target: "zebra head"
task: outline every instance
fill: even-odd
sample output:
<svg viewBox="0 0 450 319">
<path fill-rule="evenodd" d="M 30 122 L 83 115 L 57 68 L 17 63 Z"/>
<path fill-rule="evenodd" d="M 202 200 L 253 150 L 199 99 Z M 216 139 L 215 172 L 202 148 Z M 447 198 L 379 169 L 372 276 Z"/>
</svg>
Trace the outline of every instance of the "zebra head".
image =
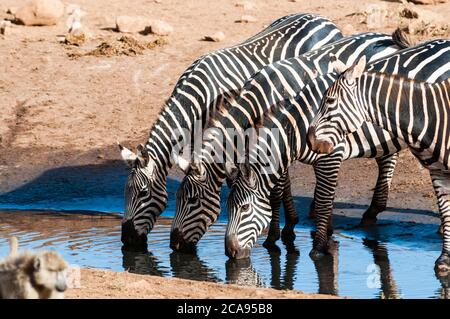
<svg viewBox="0 0 450 319">
<path fill-rule="evenodd" d="M 216 181 L 201 160 L 194 156 L 194 160 L 190 163 L 181 158 L 174 160 L 178 165 L 186 174 L 176 194 L 176 214 L 172 226 L 170 240 L 170 246 L 173 250 L 178 251 L 190 252 L 195 251 L 196 244 L 216 220 L 220 211 L 220 188 L 221 184 Z"/>
<path fill-rule="evenodd" d="M 227 168 L 228 178 L 232 181 L 231 188 L 227 203 L 228 223 L 226 231 L 225 246 L 225 252 L 228 257 L 237 259 L 246 258 L 250 255 L 250 252 L 258 237 L 269 224 L 272 216 L 272 212 L 270 202 L 270 195 L 262 185 L 254 168 L 246 162 L 238 165 L 238 167 Z"/>
<path fill-rule="evenodd" d="M 153 227 L 156 219 L 166 207 L 167 201 L 166 179 L 158 170 L 155 162 L 151 157 L 146 147 L 140 144 L 137 149 L 137 154 L 119 144 L 121 155 L 130 170 L 125 187 L 125 211 L 122 223 L 122 231 L 121 240 L 125 247 L 136 248 L 146 248 L 147 244 L 147 235 Z"/>
<path fill-rule="evenodd" d="M 336 70 L 340 75 L 336 81 L 328 89 L 325 93 L 318 111 L 308 130 L 308 138 L 311 148 L 314 152 L 321 153 L 330 154 L 339 143 L 344 139 L 346 135 L 354 132 L 361 127 L 366 118 L 364 109 L 359 102 L 357 92 L 357 79 L 361 76 L 364 71 L 366 63 L 366 59 L 364 55 L 360 59 L 357 64 L 347 69 L 346 65 L 332 56 L 331 62 Z"/>
</svg>

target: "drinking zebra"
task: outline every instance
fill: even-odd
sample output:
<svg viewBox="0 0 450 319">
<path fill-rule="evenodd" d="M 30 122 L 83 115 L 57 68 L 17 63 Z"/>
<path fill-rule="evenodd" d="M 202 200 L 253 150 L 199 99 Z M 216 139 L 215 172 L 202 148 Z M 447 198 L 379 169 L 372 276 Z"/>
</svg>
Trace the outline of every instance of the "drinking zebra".
<svg viewBox="0 0 450 319">
<path fill-rule="evenodd" d="M 365 33 L 344 38 L 298 57 L 276 62 L 265 67 L 248 80 L 240 94 L 231 101 L 228 107 L 222 107 L 211 120 L 205 132 L 201 152 L 193 162 L 182 165 L 187 174 L 177 192 L 176 216 L 172 224 L 171 247 L 175 250 L 189 251 L 193 249 L 211 224 L 215 222 L 220 212 L 220 190 L 226 175 L 225 163 L 232 162 L 243 153 L 238 147 L 245 130 L 253 125 L 262 114 L 274 104 L 298 92 L 311 80 L 318 75 L 329 72 L 329 54 L 335 54 L 350 64 L 366 53 L 376 58 L 388 55 L 406 46 L 400 32 L 395 32 L 393 36 L 377 33 Z M 271 206 L 273 211 L 269 233 L 264 245 L 271 248 L 280 237 L 279 220 L 280 197 L 290 195 L 290 183 L 286 170 L 271 192 Z M 395 164 L 396 156 L 380 160 L 380 181 L 374 196 L 374 204 L 369 211 L 383 211 L 387 198 L 387 188 L 385 184 L 389 182 Z M 296 238 L 293 230 L 298 218 L 292 201 L 284 200 L 286 223 L 282 233 L 285 240 Z M 316 204 L 321 205 L 331 203 L 329 196 L 319 190 L 331 186 L 317 186 Z M 230 145 L 238 150 L 235 155 L 227 150 Z M 228 134 L 228 129 L 234 129 L 236 134 Z M 216 130 L 218 135 L 209 137 L 207 131 L 213 135 Z M 237 142 L 233 140 L 237 134 Z M 222 141 L 219 137 L 225 137 Z"/>
<path fill-rule="evenodd" d="M 436 263 L 436 272 L 447 274 L 450 270 L 450 72 L 450 48 L 435 57 L 443 67 L 435 71 L 433 78 L 434 83 L 428 83 L 419 80 L 372 70 L 368 72 L 364 71 L 365 57 L 361 58 L 356 65 L 346 70 L 338 66 L 340 75 L 331 87 L 326 91 L 321 105 L 314 120 L 311 124 L 310 140 L 312 149 L 321 153 L 331 153 L 347 135 L 355 132 L 367 121 L 387 131 L 397 138 L 405 142 L 424 167 L 428 168 L 437 199 L 443 232 L 443 243 L 442 252 Z M 414 65 L 408 67 L 409 74 L 414 72 Z M 422 63 L 432 63 L 425 59 Z"/>
<path fill-rule="evenodd" d="M 150 130 L 149 137 L 145 145 L 139 145 L 135 153 L 119 145 L 122 157 L 128 166 L 130 171 L 125 188 L 125 213 L 122 222 L 122 235 L 121 239 L 125 246 L 146 247 L 148 233 L 152 229 L 156 219 L 166 207 L 168 195 L 166 185 L 166 179 L 173 162 L 172 154 L 179 151 L 191 141 L 196 133 L 195 127 L 198 122 L 201 130 L 209 116 L 213 113 L 223 97 L 237 92 L 251 75 L 268 63 L 298 55 L 339 39 L 342 35 L 336 26 L 326 18 L 312 14 L 296 14 L 283 17 L 277 20 L 261 32 L 240 44 L 235 46 L 204 55 L 194 62 L 180 77 L 170 97 Z"/>
<path fill-rule="evenodd" d="M 361 128 L 348 136 L 328 155 L 319 155 L 311 150 L 307 141 L 308 130 L 327 88 L 331 86 L 338 77 L 335 72 L 319 77 L 310 82 L 295 98 L 291 98 L 273 108 L 271 113 L 266 116 L 255 141 L 250 144 L 245 163 L 241 163 L 227 202 L 229 219 L 226 237 L 226 252 L 230 257 L 239 258 L 247 257 L 257 238 L 268 225 L 271 217 L 270 202 L 270 192 L 284 171 L 296 160 L 306 164 L 314 165 L 316 170 L 317 183 L 326 180 L 331 187 L 320 190 L 329 195 L 328 199 L 332 205 L 339 167 L 344 159 L 359 157 L 370 157 L 383 158 L 397 152 L 405 147 L 404 143 L 373 124 L 364 122 Z M 450 55 L 450 41 L 436 40 L 411 48 L 400 51 L 390 56 L 371 63 L 365 67 L 369 70 L 405 75 L 419 79 L 435 81 L 448 78 L 450 74 L 450 66 L 447 61 Z M 317 221 L 317 231 L 313 245 L 312 258 L 319 252 L 327 250 L 327 229 L 332 211 L 319 209 L 316 203 Z M 272 147 L 270 154 L 257 150 L 260 145 L 268 145 Z M 273 132 L 279 132 L 281 138 L 277 139 Z M 228 173 L 233 176 L 236 167 Z M 343 65 L 336 60 L 334 64 Z"/>
</svg>

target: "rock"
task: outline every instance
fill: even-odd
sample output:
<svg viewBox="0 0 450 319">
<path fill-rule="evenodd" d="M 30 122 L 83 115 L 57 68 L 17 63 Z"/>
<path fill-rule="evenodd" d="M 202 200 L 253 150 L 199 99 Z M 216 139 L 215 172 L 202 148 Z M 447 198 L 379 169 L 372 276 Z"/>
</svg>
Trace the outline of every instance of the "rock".
<svg viewBox="0 0 450 319">
<path fill-rule="evenodd" d="M 80 32 L 82 28 L 81 19 L 81 18 L 83 14 L 79 6 L 74 6 L 67 9 L 66 12 L 68 13 L 68 17 L 66 20 L 66 26 L 68 30 L 69 33 L 75 33 Z"/>
<path fill-rule="evenodd" d="M 5 35 L 9 35 L 11 32 L 11 22 L 9 21 L 3 20 L 5 21 L 0 21 L 0 34 Z"/>
<path fill-rule="evenodd" d="M 116 19 L 116 27 L 119 32 L 129 33 L 133 33 L 142 32 L 149 26 L 151 22 L 148 18 L 141 16 L 117 16 Z"/>
<path fill-rule="evenodd" d="M 243 15 L 240 20 L 236 21 L 242 23 L 249 23 L 256 22 L 258 21 L 256 17 L 249 15 Z"/>
<path fill-rule="evenodd" d="M 399 16 L 402 17 L 409 19 L 417 19 L 419 17 L 417 12 L 410 8 L 405 7 L 399 12 Z"/>
<path fill-rule="evenodd" d="M 381 4 L 369 4 L 365 12 L 366 19 L 365 21 L 367 25 L 368 29 L 372 30 L 381 28 L 385 27 L 388 23 L 389 11 L 387 7 L 383 2 L 383 4 L 379 3 Z"/>
<path fill-rule="evenodd" d="M 215 34 L 208 36 L 206 36 L 202 39 L 205 41 L 219 42 L 224 40 L 225 38 L 225 34 L 222 32 L 221 31 L 214 33 Z"/>
<path fill-rule="evenodd" d="M 7 14 L 10 14 L 15 15 L 17 13 L 18 9 L 17 7 L 8 7 L 6 11 Z"/>
<path fill-rule="evenodd" d="M 82 46 L 86 41 L 86 39 L 87 37 L 85 33 L 80 30 L 82 29 L 77 29 L 77 30 L 65 36 L 65 41 L 64 39 L 65 44 L 77 46 Z"/>
<path fill-rule="evenodd" d="M 19 22 L 25 25 L 30 26 L 34 26 L 38 25 L 43 26 L 48 26 L 57 24 L 60 19 L 64 14 L 64 4 L 59 0 L 32 0 L 26 5 L 18 10 L 15 14 L 15 19 Z"/>
<path fill-rule="evenodd" d="M 247 11 L 248 10 L 253 10 L 257 7 L 256 6 L 253 2 L 247 1 L 240 1 L 242 2 L 238 2 L 234 5 L 237 7 L 240 7 Z"/>
<path fill-rule="evenodd" d="M 159 20 L 156 20 L 152 22 L 150 26 L 151 33 L 158 35 L 164 36 L 168 35 L 173 32 L 173 27 L 167 23 L 163 21 Z"/>
</svg>

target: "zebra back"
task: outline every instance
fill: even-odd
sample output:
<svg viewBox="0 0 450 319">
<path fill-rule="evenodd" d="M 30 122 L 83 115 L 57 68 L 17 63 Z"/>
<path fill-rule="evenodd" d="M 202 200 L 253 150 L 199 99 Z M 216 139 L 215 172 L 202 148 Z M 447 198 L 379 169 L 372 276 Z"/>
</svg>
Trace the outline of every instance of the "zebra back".
<svg viewBox="0 0 450 319">
<path fill-rule="evenodd" d="M 189 143 L 188 138 L 181 143 L 172 137 L 179 137 L 174 131 L 186 130 L 193 135 L 193 128 L 196 120 L 201 120 L 202 129 L 209 117 L 215 112 L 221 101 L 223 96 L 232 95 L 239 91 L 250 76 L 267 64 L 283 58 L 299 55 L 322 45 L 337 40 L 343 36 L 333 23 L 323 17 L 312 14 L 295 14 L 281 18 L 253 37 L 233 47 L 218 50 L 204 55 L 195 61 L 180 77 L 172 93 L 150 131 L 149 139 L 146 145 L 151 155 L 166 165 L 170 165 L 170 153 L 175 145 L 181 148 Z"/>
<path fill-rule="evenodd" d="M 338 73 L 330 73 L 318 77 L 306 85 L 298 94 L 275 105 L 265 114 L 264 121 L 260 123 L 261 127 L 269 129 L 275 128 L 283 131 L 288 140 L 280 140 L 275 144 L 278 149 L 277 154 L 281 154 L 279 161 L 281 165 L 277 174 L 272 178 L 271 183 L 275 183 L 282 173 L 293 160 L 297 159 L 307 164 L 313 164 L 319 156 L 310 150 L 306 142 L 308 129 L 320 105 L 324 93 L 338 78 Z M 450 40 L 435 40 L 410 48 L 404 49 L 384 58 L 369 63 L 365 68 L 371 72 L 379 72 L 402 75 L 411 79 L 430 82 L 447 80 L 450 76 L 450 64 L 445 62 L 450 60 Z M 344 158 L 361 157 L 377 157 L 394 153 L 402 149 L 405 145 L 386 131 L 371 124 L 365 123 L 358 132 L 347 136 L 343 147 Z"/>
<path fill-rule="evenodd" d="M 329 66 L 329 55 L 333 54 L 350 65 L 363 55 L 373 56 L 373 59 L 389 55 L 403 47 L 404 43 L 399 43 L 390 35 L 379 33 L 364 33 L 344 38 L 299 56 L 275 62 L 264 67 L 249 79 L 237 96 L 225 101 L 225 105 L 211 118 L 208 128 L 217 128 L 221 130 L 232 128 L 241 133 L 250 127 L 259 124 L 265 112 L 282 100 L 296 95 L 306 84 L 319 75 L 327 73 L 331 70 Z M 227 142 L 237 148 L 238 154 L 231 154 L 235 159 L 241 157 L 239 145 L 244 145 L 243 141 L 223 139 L 223 149 L 227 148 Z M 207 137 L 202 149 L 209 154 L 212 147 L 218 147 L 209 144 L 212 140 Z M 228 160 L 223 157 L 222 162 Z"/>
</svg>

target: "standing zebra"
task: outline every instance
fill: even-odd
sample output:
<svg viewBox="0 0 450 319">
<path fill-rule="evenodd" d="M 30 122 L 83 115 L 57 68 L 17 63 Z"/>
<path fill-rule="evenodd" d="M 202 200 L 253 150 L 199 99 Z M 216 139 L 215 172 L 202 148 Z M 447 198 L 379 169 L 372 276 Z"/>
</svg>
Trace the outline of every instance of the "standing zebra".
<svg viewBox="0 0 450 319">
<path fill-rule="evenodd" d="M 317 183 L 322 184 L 324 179 L 331 187 L 319 189 L 327 195 L 331 209 L 339 168 L 343 160 L 358 157 L 374 157 L 382 159 L 401 150 L 405 145 L 386 131 L 366 122 L 359 130 L 349 135 L 329 155 L 319 155 L 311 150 L 307 141 L 308 130 L 327 88 L 331 86 L 338 77 L 335 72 L 313 79 L 296 97 L 282 102 L 266 116 L 259 130 L 259 134 L 247 153 L 246 162 L 239 165 L 240 170 L 233 182 L 233 186 L 228 199 L 229 222 L 226 235 L 226 253 L 233 258 L 244 258 L 248 255 L 257 238 L 268 225 L 271 218 L 270 201 L 270 192 L 277 183 L 285 170 L 296 160 L 315 166 Z M 450 66 L 447 61 L 450 55 L 450 41 L 435 40 L 409 49 L 402 50 L 386 58 L 375 61 L 366 67 L 370 70 L 401 74 L 425 80 L 436 80 L 448 78 L 450 74 Z M 316 203 L 317 219 L 317 230 L 313 245 L 312 258 L 316 253 L 327 250 L 327 229 L 332 210 L 318 209 Z M 272 145 L 270 153 L 260 152 L 258 146 Z M 229 171 L 230 176 L 235 174 L 236 169 Z M 334 65 L 343 64 L 335 60 Z M 274 135 L 277 131 L 281 138 Z M 316 196 L 319 191 L 316 185 Z"/>
<path fill-rule="evenodd" d="M 234 140 L 235 135 L 241 140 L 245 130 L 253 125 L 262 114 L 274 104 L 297 93 L 310 81 L 319 74 L 326 74 L 329 70 L 329 54 L 334 54 L 350 64 L 364 54 L 369 54 L 376 58 L 388 55 L 406 46 L 397 30 L 393 36 L 377 33 L 365 33 L 344 38 L 298 57 L 276 62 L 265 67 L 248 80 L 241 92 L 231 103 L 230 107 L 222 107 L 211 120 L 206 130 L 199 159 L 185 164 L 183 168 L 187 173 L 177 192 L 176 216 L 172 224 L 171 247 L 175 250 L 187 251 L 192 250 L 211 224 L 215 222 L 220 212 L 220 190 L 226 175 L 225 162 L 235 162 L 234 155 L 226 149 L 230 145 L 237 149 L 237 158 L 242 152 L 239 148 L 239 143 Z M 272 220 L 265 246 L 271 248 L 280 237 L 278 212 L 280 207 L 280 198 L 291 194 L 287 171 L 285 171 L 271 194 Z M 384 210 L 387 189 L 384 185 L 395 165 L 396 156 L 379 161 L 381 181 L 374 197 L 374 204 L 370 211 L 378 212 Z M 283 239 L 293 239 L 295 235 L 293 230 L 298 219 L 293 203 L 285 200 L 286 225 L 282 232 Z M 318 206 L 327 201 L 327 194 L 318 192 Z M 208 132 L 217 130 L 219 137 L 227 137 L 222 141 L 217 138 L 208 136 Z M 227 134 L 229 129 L 234 129 L 237 134 Z M 229 158 L 217 158 L 224 155 Z"/>
<path fill-rule="evenodd" d="M 313 14 L 295 14 L 282 17 L 274 22 L 264 30 L 239 45 L 209 53 L 196 60 L 180 77 L 171 95 L 149 133 L 149 138 L 145 145 L 138 145 L 137 154 L 119 145 L 122 157 L 130 169 L 125 189 L 125 213 L 122 222 L 122 235 L 121 239 L 125 246 L 146 247 L 148 233 L 152 229 L 156 219 L 166 207 L 167 197 L 166 179 L 173 162 L 173 153 L 192 142 L 197 121 L 201 121 L 201 129 L 207 119 L 215 110 L 224 96 L 231 95 L 241 89 L 246 80 L 254 73 L 268 63 L 298 55 L 343 37 L 335 25 L 327 19 Z"/>
<path fill-rule="evenodd" d="M 424 167 L 429 169 L 438 204 L 443 232 L 443 243 L 442 252 L 436 263 L 436 270 L 438 274 L 450 272 L 450 77 L 450 49 L 446 49 L 447 54 L 443 53 L 439 56 L 440 63 L 445 67 L 436 71 L 433 79 L 436 83 L 427 83 L 422 81 L 409 79 L 401 76 L 371 71 L 364 72 L 365 57 L 362 57 L 356 65 L 346 70 L 339 69 L 341 74 L 335 82 L 326 92 L 317 114 L 311 125 L 310 143 L 313 150 L 323 153 L 329 153 L 349 134 L 358 130 L 365 121 L 375 124 L 405 142 Z M 413 67 L 409 66 L 408 70 L 413 72 Z"/>
</svg>

